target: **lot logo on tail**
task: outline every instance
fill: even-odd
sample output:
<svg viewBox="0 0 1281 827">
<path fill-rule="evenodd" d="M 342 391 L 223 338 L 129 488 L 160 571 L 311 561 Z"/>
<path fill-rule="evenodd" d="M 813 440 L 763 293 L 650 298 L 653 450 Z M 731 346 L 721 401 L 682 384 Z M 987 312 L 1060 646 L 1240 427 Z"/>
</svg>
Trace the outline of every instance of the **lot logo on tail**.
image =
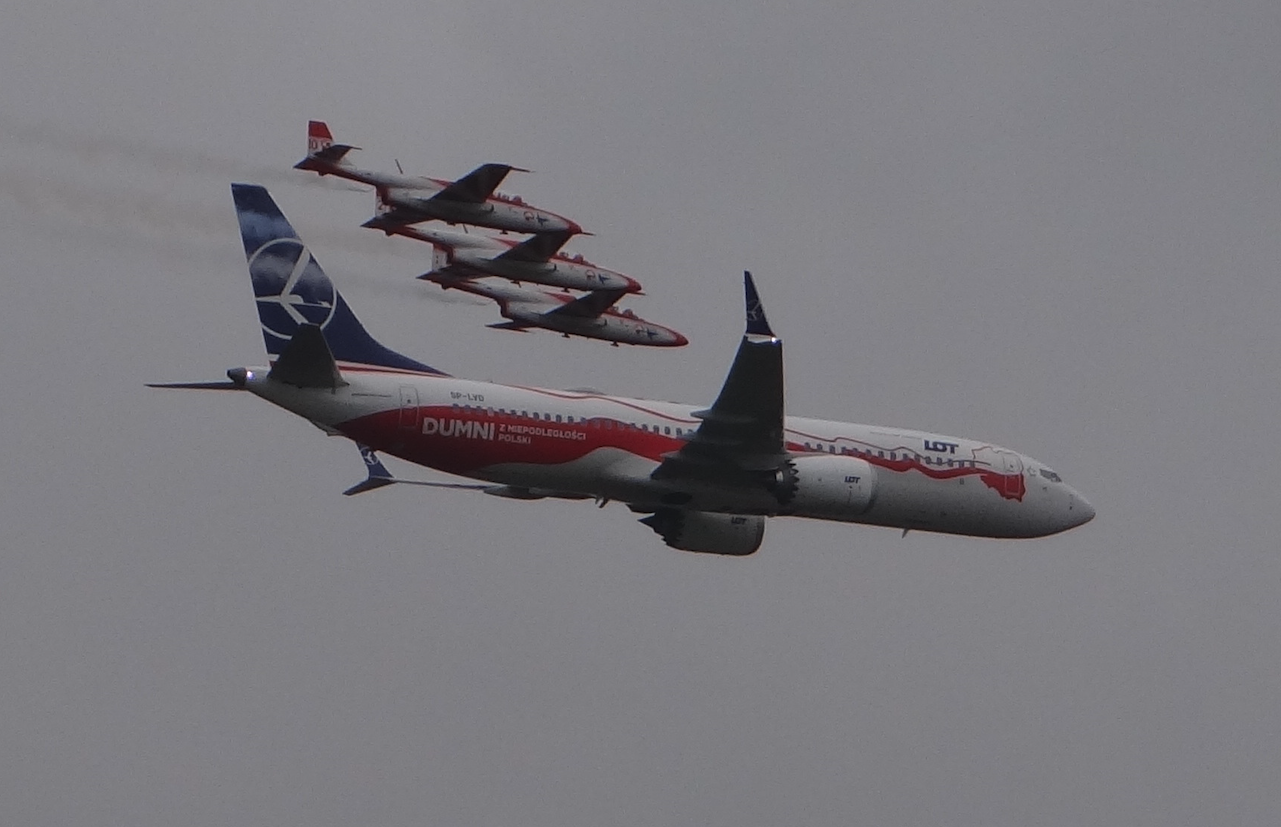
<svg viewBox="0 0 1281 827">
<path fill-rule="evenodd" d="M 306 246 L 298 238 L 276 238 L 262 245 L 249 257 L 249 267 L 262 326 L 265 331 L 281 339 L 290 339 L 300 324 L 311 323 L 324 329 L 333 317 L 337 303 L 336 289 L 320 268 Z"/>
</svg>

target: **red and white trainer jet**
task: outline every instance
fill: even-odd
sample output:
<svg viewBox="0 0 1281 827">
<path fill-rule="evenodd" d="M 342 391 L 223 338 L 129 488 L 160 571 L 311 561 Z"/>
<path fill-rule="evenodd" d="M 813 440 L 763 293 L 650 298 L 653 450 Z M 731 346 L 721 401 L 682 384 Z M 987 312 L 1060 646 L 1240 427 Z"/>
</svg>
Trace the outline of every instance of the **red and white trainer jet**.
<svg viewBox="0 0 1281 827">
<path fill-rule="evenodd" d="M 560 498 L 623 502 L 674 549 L 745 556 L 759 548 L 768 517 L 791 516 L 992 538 L 1035 538 L 1067 530 L 1092 520 L 1095 509 L 1043 462 L 989 443 L 925 432 L 784 415 L 782 344 L 770 328 L 750 276 L 745 277 L 747 328 L 724 384 L 710 406 L 699 406 L 459 379 L 382 346 L 367 333 L 263 187 L 237 184 L 232 187 L 270 365 L 229 369 L 229 381 L 162 385 L 245 390 L 361 445 L 369 477 L 346 493 L 357 493 L 396 482 L 377 458 L 375 450 L 479 482 L 416 482 L 442 488 L 467 488 L 518 499 Z"/>
<path fill-rule="evenodd" d="M 539 233 L 520 241 L 499 238 L 479 233 L 456 233 L 425 227 L 399 226 L 386 232 L 425 242 L 433 247 L 435 254 L 432 275 L 470 277 L 493 275 L 514 281 L 586 291 L 620 290 L 626 293 L 639 293 L 642 285 L 634 279 L 619 272 L 599 267 L 578 255 L 572 256 L 562 253 L 561 249 L 571 236 L 568 232 Z"/>
<path fill-rule="evenodd" d="M 623 288 L 595 290 L 578 297 L 563 292 L 523 287 L 496 278 L 472 278 L 438 270 L 423 274 L 418 278 L 439 284 L 445 289 L 455 289 L 494 300 L 507 321 L 489 326 L 494 328 L 524 332 L 532 328 L 550 330 L 561 334 L 608 341 L 614 345 L 623 344 L 657 347 L 679 347 L 688 344 L 688 339 L 677 331 L 639 317 L 629 310 L 616 310 L 613 305 L 629 292 Z"/>
<path fill-rule="evenodd" d="M 456 181 L 363 170 L 352 165 L 346 156 L 358 147 L 334 143 L 332 133 L 324 121 L 310 121 L 308 129 L 308 155 L 294 167 L 371 185 L 387 209 L 372 220 L 382 230 L 436 219 L 453 224 L 465 224 L 523 233 L 556 232 L 583 233 L 580 225 L 564 217 L 526 203 L 519 197 L 500 194 L 495 190 L 510 171 L 527 171 L 507 164 L 486 163 Z"/>
</svg>

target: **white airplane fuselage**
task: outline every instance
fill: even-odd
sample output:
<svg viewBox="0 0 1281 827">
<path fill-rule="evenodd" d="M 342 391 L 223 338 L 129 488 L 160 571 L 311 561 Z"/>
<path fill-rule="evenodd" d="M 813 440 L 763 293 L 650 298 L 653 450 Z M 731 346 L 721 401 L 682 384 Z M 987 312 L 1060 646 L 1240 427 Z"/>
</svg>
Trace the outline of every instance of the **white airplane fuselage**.
<svg viewBox="0 0 1281 827">
<path fill-rule="evenodd" d="M 650 478 L 666 454 L 677 451 L 699 426 L 695 406 L 576 391 L 559 391 L 341 365 L 346 385 L 335 389 L 298 388 L 267 379 L 268 368 L 249 369 L 244 386 L 253 393 L 317 424 L 375 449 L 427 467 L 533 494 L 622 501 L 640 512 L 672 507 L 718 513 L 801 517 L 995 538 L 1026 538 L 1054 534 L 1088 522 L 1095 514 L 1089 503 L 1041 462 L 993 444 L 925 432 L 787 416 L 784 438 L 790 461 L 758 486 L 728 487 Z"/>
</svg>

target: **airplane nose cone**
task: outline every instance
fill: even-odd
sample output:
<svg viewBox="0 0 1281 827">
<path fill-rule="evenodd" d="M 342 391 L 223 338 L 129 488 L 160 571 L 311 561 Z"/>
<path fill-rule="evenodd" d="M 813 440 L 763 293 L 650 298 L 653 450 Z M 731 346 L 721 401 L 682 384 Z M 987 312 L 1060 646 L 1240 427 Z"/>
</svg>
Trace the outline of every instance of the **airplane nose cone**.
<svg viewBox="0 0 1281 827">
<path fill-rule="evenodd" d="M 687 345 L 689 340 L 684 335 L 677 332 L 673 332 L 674 336 L 673 346 L 683 346 Z"/>
<path fill-rule="evenodd" d="M 1073 519 L 1072 526 L 1075 527 L 1089 522 L 1096 516 L 1096 512 L 1093 506 L 1079 494 L 1073 491 L 1072 496 L 1072 509 Z"/>
</svg>

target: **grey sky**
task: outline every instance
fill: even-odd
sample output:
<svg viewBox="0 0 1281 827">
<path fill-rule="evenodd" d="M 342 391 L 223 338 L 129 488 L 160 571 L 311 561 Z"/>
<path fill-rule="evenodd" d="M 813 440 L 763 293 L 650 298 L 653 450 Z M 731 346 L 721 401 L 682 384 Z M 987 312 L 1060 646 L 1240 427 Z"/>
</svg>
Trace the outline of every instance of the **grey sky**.
<svg viewBox="0 0 1281 827">
<path fill-rule="evenodd" d="M 0 823 L 36 825 L 849 825 L 1274 825 L 1281 819 L 1281 601 L 1278 411 L 1281 13 L 1275 3 L 938 2 L 806 3 L 233 3 L 22 3 L 0 12 L 0 377 L 0 458 Z M 142 381 L 219 378 L 227 367 L 264 361 L 227 184 L 236 179 L 267 184 L 369 328 L 389 345 L 457 375 L 702 402 L 715 395 L 741 333 L 740 270 L 752 268 L 786 351 L 790 411 L 991 439 L 1047 461 L 1099 508 L 1092 525 L 1045 541 L 997 542 L 775 519 L 757 556 L 733 561 L 671 551 L 621 506 L 505 502 L 463 493 L 392 490 L 348 501 L 338 494 L 364 473 L 352 446 L 249 396 L 145 391 Z M 413 243 L 359 230 L 373 196 L 288 170 L 303 152 L 307 118 L 323 118 L 372 165 L 447 176 L 493 160 L 536 169 L 505 186 L 594 230 L 574 248 L 645 283 L 634 309 L 691 336 L 683 352 L 660 352 L 484 329 L 498 314 L 412 282 L 427 262 Z"/>
</svg>

